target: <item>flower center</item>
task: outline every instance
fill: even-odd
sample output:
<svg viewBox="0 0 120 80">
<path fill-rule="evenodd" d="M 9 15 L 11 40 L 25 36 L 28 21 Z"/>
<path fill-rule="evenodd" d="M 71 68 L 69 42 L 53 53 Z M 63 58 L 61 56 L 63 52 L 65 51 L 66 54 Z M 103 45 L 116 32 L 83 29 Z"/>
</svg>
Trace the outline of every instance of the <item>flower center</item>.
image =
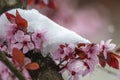
<svg viewBox="0 0 120 80">
<path fill-rule="evenodd" d="M 64 50 L 63 49 L 60 53 L 60 54 L 64 54 Z"/>
<path fill-rule="evenodd" d="M 41 35 L 41 34 L 38 33 L 37 36 L 39 38 L 43 37 Z"/>
<path fill-rule="evenodd" d="M 23 44 L 26 45 L 27 45 L 27 41 L 24 41 Z"/>
<path fill-rule="evenodd" d="M 71 74 L 74 75 L 77 73 L 74 71 L 72 71 Z"/>
</svg>

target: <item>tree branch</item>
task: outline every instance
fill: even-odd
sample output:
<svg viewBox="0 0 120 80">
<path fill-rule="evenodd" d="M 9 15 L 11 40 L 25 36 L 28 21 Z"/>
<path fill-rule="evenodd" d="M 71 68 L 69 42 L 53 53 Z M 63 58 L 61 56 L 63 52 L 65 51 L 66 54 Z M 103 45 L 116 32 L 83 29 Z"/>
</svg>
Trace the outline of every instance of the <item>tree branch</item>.
<svg viewBox="0 0 120 80">
<path fill-rule="evenodd" d="M 0 59 L 11 71 L 12 72 L 13 72 L 15 76 L 17 76 L 19 80 L 27 80 L 25 78 L 20 71 L 17 70 L 13 65 L 6 57 L 1 51 L 0 54 Z"/>
</svg>

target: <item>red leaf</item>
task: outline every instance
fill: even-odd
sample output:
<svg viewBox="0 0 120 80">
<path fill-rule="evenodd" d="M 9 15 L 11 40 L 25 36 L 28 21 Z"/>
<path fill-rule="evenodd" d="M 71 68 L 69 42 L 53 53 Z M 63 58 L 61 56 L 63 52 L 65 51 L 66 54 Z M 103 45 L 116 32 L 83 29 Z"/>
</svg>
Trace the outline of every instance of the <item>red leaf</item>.
<svg viewBox="0 0 120 80">
<path fill-rule="evenodd" d="M 25 57 L 23 53 L 23 52 L 16 48 L 13 48 L 12 52 L 12 56 L 13 60 L 14 60 L 21 66 L 25 65 L 24 64 L 24 57 Z"/>
<path fill-rule="evenodd" d="M 116 53 L 120 53 L 120 48 L 118 48 L 117 50 L 116 48 Z"/>
<path fill-rule="evenodd" d="M 42 8 L 46 7 L 46 5 L 45 4 L 41 4 L 40 3 L 39 8 L 43 9 Z"/>
<path fill-rule="evenodd" d="M 119 69 L 119 63 L 116 57 L 112 55 L 115 53 L 109 52 L 108 51 L 107 57 L 107 61 L 108 65 L 116 69 Z"/>
<path fill-rule="evenodd" d="M 36 63 L 30 63 L 25 66 L 27 68 L 25 69 L 31 70 L 35 70 L 39 69 L 39 65 Z"/>
<path fill-rule="evenodd" d="M 31 5 L 34 1 L 35 0 L 28 0 L 27 3 L 27 5 Z"/>
<path fill-rule="evenodd" d="M 11 23 L 15 23 L 15 16 L 14 15 L 7 12 L 5 14 L 7 18 Z"/>
<path fill-rule="evenodd" d="M 57 8 L 56 7 L 54 1 L 55 0 L 49 0 L 48 8 L 49 7 L 53 9 Z"/>
<path fill-rule="evenodd" d="M 28 25 L 27 21 L 23 18 L 22 18 L 17 10 L 16 11 L 16 16 L 15 20 L 17 25 L 21 28 L 22 28 L 26 29 Z"/>
<path fill-rule="evenodd" d="M 105 67 L 106 65 L 105 59 L 104 61 L 102 58 L 99 58 L 99 62 L 102 67 Z"/>
<path fill-rule="evenodd" d="M 101 52 L 98 56 L 99 62 L 99 64 L 103 67 L 107 66 L 106 65 L 105 57 L 104 56 Z"/>
<path fill-rule="evenodd" d="M 75 54 L 78 55 L 81 60 L 88 58 L 87 54 L 85 54 L 85 52 L 77 48 L 75 48 Z"/>
</svg>

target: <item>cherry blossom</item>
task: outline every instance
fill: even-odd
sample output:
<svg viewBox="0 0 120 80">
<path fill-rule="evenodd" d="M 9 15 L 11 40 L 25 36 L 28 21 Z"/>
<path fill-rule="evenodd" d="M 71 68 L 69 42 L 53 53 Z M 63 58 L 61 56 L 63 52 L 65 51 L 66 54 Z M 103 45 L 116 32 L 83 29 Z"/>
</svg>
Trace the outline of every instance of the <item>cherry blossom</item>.
<svg viewBox="0 0 120 80">
<path fill-rule="evenodd" d="M 45 43 L 47 39 L 45 35 L 46 32 L 38 31 L 37 31 L 33 33 L 32 36 L 32 41 L 34 42 L 35 46 L 35 48 L 39 50 L 42 49 L 44 41 Z"/>
<path fill-rule="evenodd" d="M 79 76 L 84 74 L 85 69 L 86 71 L 86 66 L 84 64 L 81 60 L 71 60 L 67 65 L 66 69 L 68 72 L 69 76 L 69 80 L 79 80 Z"/>
<path fill-rule="evenodd" d="M 3 44 L 0 44 L 0 51 L 6 51 L 7 50 L 7 46 Z"/>
<path fill-rule="evenodd" d="M 23 53 L 26 53 L 30 50 L 34 49 L 34 45 L 31 40 L 30 35 L 25 35 L 24 32 L 19 30 L 15 35 L 15 38 L 18 43 L 17 43 L 13 46 L 19 49 L 23 49 Z"/>
<path fill-rule="evenodd" d="M 91 72 L 93 72 L 95 68 L 95 65 L 98 64 L 97 56 L 99 52 L 98 46 L 95 44 L 90 44 L 86 46 L 85 47 L 85 52 L 87 55 L 87 59 L 85 61 L 88 65 L 90 69 Z"/>
<path fill-rule="evenodd" d="M 6 37 L 10 43 L 14 43 L 16 41 L 14 37 L 14 36 L 18 30 L 18 28 L 16 24 L 11 24 L 7 25 L 9 27 L 7 28 L 6 29 Z"/>
<path fill-rule="evenodd" d="M 66 56 L 67 56 L 71 57 L 74 53 L 75 45 L 73 44 L 68 44 L 70 45 L 67 44 L 65 45 L 60 45 L 60 47 L 56 50 L 54 51 L 53 56 L 54 61 L 55 60 L 59 60 L 60 59 L 64 60 Z"/>
<path fill-rule="evenodd" d="M 109 40 L 105 42 L 106 41 L 101 41 L 99 47 L 101 49 L 99 49 L 101 53 L 103 53 L 106 60 L 107 56 L 107 51 L 113 50 L 114 49 L 116 45 L 113 43 L 111 43 L 112 39 L 109 39 Z"/>
<path fill-rule="evenodd" d="M 0 51 L 4 51 L 2 52 L 7 51 L 7 46 L 5 40 L 0 38 Z"/>
<path fill-rule="evenodd" d="M 28 80 L 32 79 L 31 78 L 27 70 L 25 69 L 34 69 L 34 70 L 39 68 L 39 65 L 36 63 L 32 63 L 30 59 L 26 57 L 23 53 L 27 53 L 32 50 L 34 52 L 36 49 L 41 51 L 44 48 L 46 52 L 51 54 L 52 58 L 55 63 L 58 61 L 58 64 L 56 64 L 60 69 L 61 74 L 65 71 L 67 71 L 69 75 L 69 80 L 79 80 L 79 76 L 85 76 L 88 74 L 93 72 L 95 68 L 95 67 L 98 63 L 98 55 L 102 53 L 105 57 L 105 63 L 107 62 L 109 66 L 111 66 L 114 68 L 119 69 L 118 62 L 116 56 L 109 52 L 109 57 L 107 60 L 107 52 L 114 49 L 115 45 L 116 44 L 110 43 L 111 39 L 105 42 L 103 40 L 99 45 L 92 43 L 73 32 L 64 28 L 53 22 L 46 17 L 41 14 L 38 11 L 34 10 L 24 10 L 18 9 L 18 11 L 15 8 L 14 10 L 10 11 L 10 12 L 14 14 L 16 10 L 16 14 L 17 13 L 15 18 L 17 23 L 12 23 L 8 25 L 5 25 L 10 28 L 6 28 L 5 32 L 3 28 L 3 32 L 6 34 L 4 37 L 6 37 L 5 41 L 7 42 L 6 44 L 2 43 L 0 43 L 0 49 L 1 51 L 5 51 L 7 48 L 12 50 L 13 48 L 17 48 L 20 50 L 15 49 L 12 58 L 15 64 L 14 64 L 18 70 L 20 70 L 27 79 Z M 1 68 L 0 69 L 0 75 L 3 80 L 8 80 L 8 77 L 11 78 L 11 75 L 14 76 L 5 65 Z M 2 16 L 1 15 L 0 20 L 1 23 L 1 18 L 2 17 L 4 21 L 5 22 L 4 16 Z M 0 27 L 2 28 L 6 27 L 2 25 Z M 41 31 L 45 29 L 47 32 Z M 6 23 L 2 23 L 0 24 L 8 24 Z M 4 64 L 0 63 L 1 66 Z M 16 76 L 15 79 L 13 80 L 17 80 Z M 44 42 L 46 42 L 45 46 L 44 43 Z M 20 11 L 20 15 L 19 12 L 17 12 Z M 30 14 L 30 16 L 27 15 Z M 11 51 L 7 52 L 10 53 L 10 52 Z M 53 51 L 53 53 L 50 52 Z M 48 37 L 45 36 L 47 35 Z M 21 50 L 23 51 L 18 51 Z M 18 54 L 20 55 L 15 55 Z M 24 22 L 25 20 L 25 24 Z"/>
<path fill-rule="evenodd" d="M 90 43 L 92 44 L 85 44 L 84 46 L 80 46 L 80 48 L 78 45 L 78 50 L 80 50 L 80 52 L 77 52 L 77 54 L 84 63 L 87 68 L 84 73 L 83 76 L 84 76 L 89 73 L 94 71 L 95 67 L 98 63 L 97 56 L 99 52 L 99 48 L 98 45 L 94 44 Z M 79 53 L 79 54 L 78 55 L 78 53 Z"/>
<path fill-rule="evenodd" d="M 1 65 L 0 70 L 0 79 L 5 80 L 18 80 L 18 78 L 5 66 L 0 60 L 0 67 Z M 20 70 L 27 80 L 32 80 L 28 72 L 25 68 L 21 69 L 20 68 L 16 67 L 19 69 L 20 69 Z"/>
</svg>

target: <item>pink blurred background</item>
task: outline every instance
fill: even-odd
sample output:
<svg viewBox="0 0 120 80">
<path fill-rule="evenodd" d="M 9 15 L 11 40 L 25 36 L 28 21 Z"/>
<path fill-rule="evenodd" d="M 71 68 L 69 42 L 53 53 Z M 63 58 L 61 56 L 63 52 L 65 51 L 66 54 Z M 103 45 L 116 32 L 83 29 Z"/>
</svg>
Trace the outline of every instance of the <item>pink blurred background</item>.
<svg viewBox="0 0 120 80">
<path fill-rule="evenodd" d="M 106 40 L 112 38 L 115 43 L 119 44 L 120 42 L 119 37 L 120 39 L 119 33 L 120 27 L 119 29 L 120 23 L 120 15 L 119 17 L 120 12 L 119 7 L 120 9 L 120 0 L 53 0 L 55 1 L 56 9 L 54 10 L 49 8 L 39 9 L 37 8 L 39 11 L 53 20 L 57 23 L 73 31 L 74 31 L 80 35 L 88 39 L 92 42 L 98 42 L 102 40 Z"/>
</svg>

